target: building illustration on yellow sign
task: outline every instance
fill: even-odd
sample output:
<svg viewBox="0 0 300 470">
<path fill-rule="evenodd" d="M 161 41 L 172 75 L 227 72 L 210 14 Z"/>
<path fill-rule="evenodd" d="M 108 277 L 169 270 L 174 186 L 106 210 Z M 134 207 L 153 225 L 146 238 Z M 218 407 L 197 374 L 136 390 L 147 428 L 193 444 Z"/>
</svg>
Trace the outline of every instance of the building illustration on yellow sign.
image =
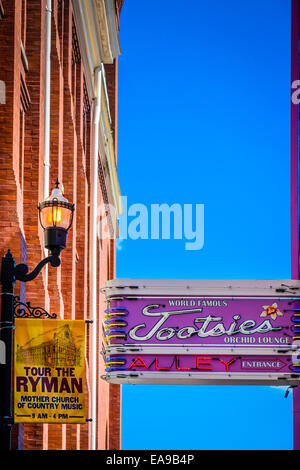
<svg viewBox="0 0 300 470">
<path fill-rule="evenodd" d="M 43 334 L 33 338 L 23 346 L 17 345 L 16 359 L 17 363 L 21 363 L 29 365 L 48 366 L 52 367 L 68 365 L 69 366 L 80 366 L 81 352 L 81 346 L 77 347 L 69 324 L 64 324 L 64 325 L 49 331 L 48 335 L 54 334 L 50 340 L 44 341 L 44 332 Z"/>
</svg>

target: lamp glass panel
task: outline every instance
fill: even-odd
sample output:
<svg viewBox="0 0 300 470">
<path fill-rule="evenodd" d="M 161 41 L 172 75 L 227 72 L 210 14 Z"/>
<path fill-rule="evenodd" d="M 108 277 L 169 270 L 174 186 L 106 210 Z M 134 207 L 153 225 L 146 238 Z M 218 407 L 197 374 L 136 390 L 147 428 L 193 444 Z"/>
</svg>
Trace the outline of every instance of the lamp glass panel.
<svg viewBox="0 0 300 470">
<path fill-rule="evenodd" d="M 66 229 L 68 229 L 71 221 L 72 211 L 67 208 L 58 206 L 48 206 L 44 207 L 41 211 L 41 222 L 43 227 L 45 228 L 53 226 L 60 227 Z"/>
</svg>

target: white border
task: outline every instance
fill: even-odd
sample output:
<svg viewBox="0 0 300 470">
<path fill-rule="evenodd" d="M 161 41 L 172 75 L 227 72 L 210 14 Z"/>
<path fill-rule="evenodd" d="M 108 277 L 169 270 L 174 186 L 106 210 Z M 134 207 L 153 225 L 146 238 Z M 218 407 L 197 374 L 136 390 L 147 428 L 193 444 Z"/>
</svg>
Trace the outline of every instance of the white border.
<svg viewBox="0 0 300 470">
<path fill-rule="evenodd" d="M 112 384 L 192 384 L 215 385 L 266 385 L 279 386 L 300 385 L 300 375 L 296 378 L 292 378 L 291 374 L 281 373 L 270 373 L 266 372 L 262 373 L 224 373 L 170 372 L 139 372 L 117 371 L 115 372 L 110 372 L 103 376 L 101 378 Z"/>
<path fill-rule="evenodd" d="M 221 296 L 256 296 L 281 297 L 299 297 L 300 291 L 300 280 L 247 280 L 243 279 L 233 280 L 227 279 L 223 280 L 209 279 L 114 279 L 107 282 L 105 288 L 100 291 L 105 292 L 107 298 L 114 296 L 140 296 L 144 295 L 153 297 L 157 297 L 161 294 L 169 297 L 194 296 L 202 297 L 204 295 L 212 297 Z M 283 289 L 283 292 L 278 293 L 275 289 Z"/>
<path fill-rule="evenodd" d="M 133 354 L 170 355 L 196 355 L 200 354 L 221 355 L 241 355 L 257 356 L 262 355 L 266 356 L 270 355 L 274 356 L 275 355 L 290 356 L 300 349 L 300 346 L 285 345 L 277 348 L 271 347 L 260 348 L 256 347 L 251 348 L 247 347 L 243 348 L 219 348 L 214 345 L 208 347 L 194 346 L 189 346 L 185 345 L 181 346 L 153 345 L 144 346 L 139 344 L 125 345 L 120 344 L 118 345 L 112 345 L 106 346 L 105 351 L 107 355 Z"/>
</svg>

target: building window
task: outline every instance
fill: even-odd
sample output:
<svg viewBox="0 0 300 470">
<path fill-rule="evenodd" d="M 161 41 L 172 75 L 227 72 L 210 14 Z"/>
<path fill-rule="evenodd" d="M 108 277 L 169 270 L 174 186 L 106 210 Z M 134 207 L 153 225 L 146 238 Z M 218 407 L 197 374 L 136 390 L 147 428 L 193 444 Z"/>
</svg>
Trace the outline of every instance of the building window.
<svg viewBox="0 0 300 470">
<path fill-rule="evenodd" d="M 89 146 L 90 124 L 90 103 L 88 94 L 85 82 L 84 81 L 83 90 L 83 101 L 84 99 L 83 108 L 83 147 L 85 154 L 86 158 L 87 158 L 89 151 Z"/>
<path fill-rule="evenodd" d="M 80 70 L 79 65 L 81 61 L 81 56 L 80 52 L 78 39 L 75 24 L 73 20 L 72 27 L 72 87 L 73 103 L 76 110 L 76 104 L 77 88 L 78 82 L 77 78 Z"/>
</svg>

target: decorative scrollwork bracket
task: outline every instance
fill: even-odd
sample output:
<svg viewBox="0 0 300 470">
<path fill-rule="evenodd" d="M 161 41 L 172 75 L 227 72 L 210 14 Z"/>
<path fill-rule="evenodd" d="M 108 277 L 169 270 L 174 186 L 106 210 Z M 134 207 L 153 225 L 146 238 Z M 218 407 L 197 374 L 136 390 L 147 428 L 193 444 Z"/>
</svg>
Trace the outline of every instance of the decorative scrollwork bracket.
<svg viewBox="0 0 300 470">
<path fill-rule="evenodd" d="M 50 314 L 52 313 L 47 312 L 44 308 L 40 307 L 32 307 L 29 301 L 25 303 L 20 300 L 20 297 L 16 296 L 14 298 L 14 317 L 17 318 L 35 318 L 40 319 L 44 318 L 53 319 L 57 318 L 57 314 L 55 313 Z"/>
</svg>

